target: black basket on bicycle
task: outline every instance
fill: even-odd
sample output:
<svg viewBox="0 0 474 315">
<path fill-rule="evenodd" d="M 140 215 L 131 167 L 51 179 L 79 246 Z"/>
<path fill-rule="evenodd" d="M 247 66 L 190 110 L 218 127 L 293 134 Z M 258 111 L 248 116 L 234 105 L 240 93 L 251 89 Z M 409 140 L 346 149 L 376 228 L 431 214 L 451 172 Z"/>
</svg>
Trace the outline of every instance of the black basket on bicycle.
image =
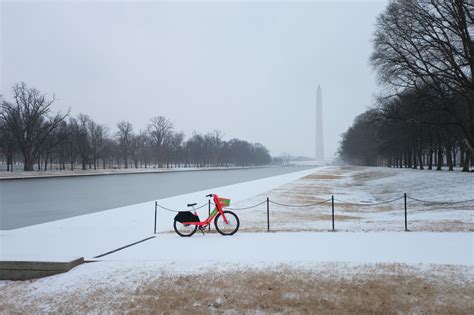
<svg viewBox="0 0 474 315">
<path fill-rule="evenodd" d="M 189 222 L 198 222 L 200 221 L 199 216 L 189 211 L 185 211 L 181 212 L 177 212 L 179 213 L 175 216 L 174 220 L 180 222 L 180 223 Z"/>
</svg>

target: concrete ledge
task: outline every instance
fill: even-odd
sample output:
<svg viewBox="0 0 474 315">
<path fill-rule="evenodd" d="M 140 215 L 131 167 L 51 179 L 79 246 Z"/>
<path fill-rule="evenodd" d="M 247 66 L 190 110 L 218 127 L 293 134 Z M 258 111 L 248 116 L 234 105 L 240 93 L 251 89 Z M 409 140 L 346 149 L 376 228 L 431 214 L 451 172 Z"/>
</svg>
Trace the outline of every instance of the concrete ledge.
<svg viewBox="0 0 474 315">
<path fill-rule="evenodd" d="M 83 257 L 82 257 L 70 261 L 64 262 L 42 261 L 0 261 L 0 280 L 27 280 L 44 277 L 66 272 L 79 265 L 85 262 Z"/>
<path fill-rule="evenodd" d="M 185 168 L 175 169 L 172 168 L 168 169 L 164 168 L 148 169 L 133 171 L 133 169 L 128 169 L 129 171 L 120 171 L 103 172 L 99 171 L 95 172 L 79 173 L 60 173 L 63 172 L 69 172 L 67 171 L 57 171 L 57 173 L 53 173 L 41 174 L 42 171 L 30 171 L 35 174 L 23 175 L 13 172 L 16 176 L 3 176 L 13 174 L 5 171 L 0 171 L 0 180 L 11 180 L 34 179 L 61 178 L 73 177 L 90 176 L 122 175 L 151 174 L 182 172 L 207 171 L 230 170 L 255 169 L 258 168 L 270 168 L 275 166 L 269 165 L 264 166 L 232 167 L 199 168 L 193 168 L 189 169 Z M 300 166 L 303 167 L 309 167 L 307 166 Z"/>
</svg>

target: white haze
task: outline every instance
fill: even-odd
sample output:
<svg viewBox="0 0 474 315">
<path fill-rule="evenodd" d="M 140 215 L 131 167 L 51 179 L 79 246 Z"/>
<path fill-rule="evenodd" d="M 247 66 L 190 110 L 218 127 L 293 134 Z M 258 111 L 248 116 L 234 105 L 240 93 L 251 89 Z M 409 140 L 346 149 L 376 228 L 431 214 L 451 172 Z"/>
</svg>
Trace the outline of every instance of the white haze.
<svg viewBox="0 0 474 315">
<path fill-rule="evenodd" d="M 12 83 L 23 81 L 57 98 L 54 109 L 66 112 L 70 107 L 72 116 L 82 112 L 113 129 L 118 121 L 127 120 L 133 124 L 136 131 L 145 128 L 150 117 L 160 115 L 168 117 L 177 128 L 190 136 L 193 130 L 203 132 L 220 129 L 227 139 L 234 137 L 265 144 L 274 155 L 287 152 L 293 155 L 314 156 L 315 108 L 317 84 L 322 86 L 326 158 L 332 158 L 337 149 L 340 136 L 352 122 L 353 118 L 371 105 L 377 86 L 368 61 L 371 51 L 371 38 L 376 17 L 386 5 L 386 1 L 270 2 L 98 2 L 94 1 L 18 2 L 2 1 L 1 6 L 1 92 L 10 101 Z"/>
</svg>

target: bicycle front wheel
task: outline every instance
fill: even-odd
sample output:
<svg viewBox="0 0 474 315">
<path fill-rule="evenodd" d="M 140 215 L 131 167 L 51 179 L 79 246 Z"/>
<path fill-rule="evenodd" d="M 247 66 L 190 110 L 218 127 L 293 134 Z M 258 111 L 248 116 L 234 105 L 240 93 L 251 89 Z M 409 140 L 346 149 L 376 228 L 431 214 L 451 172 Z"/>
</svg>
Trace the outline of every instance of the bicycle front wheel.
<svg viewBox="0 0 474 315">
<path fill-rule="evenodd" d="M 183 224 L 175 220 L 174 223 L 174 229 L 177 234 L 183 237 L 189 237 L 193 235 L 196 231 L 197 229 L 197 225 Z"/>
<path fill-rule="evenodd" d="M 228 223 L 226 223 L 224 219 L 220 213 L 217 215 L 214 221 L 215 227 L 218 232 L 223 235 L 232 235 L 236 233 L 240 225 L 240 223 L 239 219 L 236 214 L 230 211 L 223 211 Z"/>
</svg>

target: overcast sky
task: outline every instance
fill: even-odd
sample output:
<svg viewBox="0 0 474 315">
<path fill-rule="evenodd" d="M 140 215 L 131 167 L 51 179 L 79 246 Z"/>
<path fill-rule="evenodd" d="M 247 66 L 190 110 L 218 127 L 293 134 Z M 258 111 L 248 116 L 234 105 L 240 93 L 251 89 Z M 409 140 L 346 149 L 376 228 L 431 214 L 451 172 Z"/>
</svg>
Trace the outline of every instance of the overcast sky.
<svg viewBox="0 0 474 315">
<path fill-rule="evenodd" d="M 57 98 L 54 109 L 66 112 L 70 107 L 72 115 L 87 113 L 96 121 L 106 125 L 114 132 L 117 121 L 131 121 L 136 131 L 146 128 L 150 117 L 160 115 L 169 118 L 177 129 L 191 135 L 193 131 L 205 132 L 217 129 L 223 132 L 227 140 L 235 137 L 264 144 L 275 155 L 285 152 L 295 155 L 314 156 L 316 90 L 319 83 L 322 87 L 326 158 L 332 158 L 337 149 L 341 133 L 345 131 L 355 117 L 372 104 L 377 85 L 368 61 L 371 51 L 371 40 L 376 16 L 384 9 L 386 1 L 231 2 L 101 2 L 93 1 L 17 2 L 1 1 L 1 92 L 6 100 L 11 100 L 11 85 L 21 81 Z"/>
</svg>

